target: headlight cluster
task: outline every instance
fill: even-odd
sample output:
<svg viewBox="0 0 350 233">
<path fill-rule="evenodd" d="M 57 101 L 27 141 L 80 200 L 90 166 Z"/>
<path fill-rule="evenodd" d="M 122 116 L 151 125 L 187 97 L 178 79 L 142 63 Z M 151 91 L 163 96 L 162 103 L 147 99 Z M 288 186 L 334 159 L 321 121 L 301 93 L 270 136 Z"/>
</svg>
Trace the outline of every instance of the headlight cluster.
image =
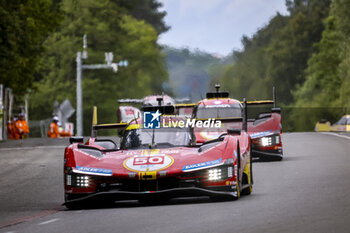
<svg viewBox="0 0 350 233">
<path fill-rule="evenodd" d="M 262 139 L 261 137 L 261 142 L 262 146 L 271 146 L 272 144 L 272 137 L 263 137 Z"/>
<path fill-rule="evenodd" d="M 222 173 L 220 168 L 216 169 L 210 169 L 209 172 L 208 176 L 210 181 L 221 180 L 222 176 Z"/>
<path fill-rule="evenodd" d="M 269 136 L 260 138 L 260 144 L 265 147 L 267 146 L 271 146 L 276 145 L 280 143 L 280 135 L 271 135 L 273 136 Z"/>
<path fill-rule="evenodd" d="M 75 175 L 67 174 L 66 177 L 66 185 L 76 187 L 89 187 L 90 181 L 89 176 L 83 175 Z"/>
<path fill-rule="evenodd" d="M 89 177 L 87 176 L 77 176 L 76 179 L 76 183 L 78 187 L 88 187 L 89 185 Z"/>
<path fill-rule="evenodd" d="M 233 167 L 231 166 L 221 166 L 223 167 L 219 167 L 211 169 L 208 170 L 208 180 L 211 181 L 215 181 L 224 180 L 233 176 Z"/>
</svg>

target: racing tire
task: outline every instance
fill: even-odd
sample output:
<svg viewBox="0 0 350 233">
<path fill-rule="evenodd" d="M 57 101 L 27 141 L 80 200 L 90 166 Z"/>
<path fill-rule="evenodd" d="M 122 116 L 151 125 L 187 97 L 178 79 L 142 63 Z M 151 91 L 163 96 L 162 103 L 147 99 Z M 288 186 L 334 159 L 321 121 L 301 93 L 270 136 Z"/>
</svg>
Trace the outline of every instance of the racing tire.
<svg viewBox="0 0 350 233">
<path fill-rule="evenodd" d="M 244 175 L 246 175 L 247 182 L 249 185 L 249 186 L 242 190 L 241 193 L 243 195 L 250 195 L 252 191 L 253 187 L 253 177 L 252 160 L 252 154 L 250 149 L 249 163 L 249 167 L 250 165 L 248 172 L 249 173 Z"/>
<path fill-rule="evenodd" d="M 237 170 L 236 179 L 236 188 L 237 196 L 232 199 L 236 200 L 240 197 L 241 193 L 241 181 L 240 177 L 241 163 L 240 151 L 239 142 L 237 144 L 237 165 L 236 165 L 237 167 L 236 172 Z"/>
</svg>

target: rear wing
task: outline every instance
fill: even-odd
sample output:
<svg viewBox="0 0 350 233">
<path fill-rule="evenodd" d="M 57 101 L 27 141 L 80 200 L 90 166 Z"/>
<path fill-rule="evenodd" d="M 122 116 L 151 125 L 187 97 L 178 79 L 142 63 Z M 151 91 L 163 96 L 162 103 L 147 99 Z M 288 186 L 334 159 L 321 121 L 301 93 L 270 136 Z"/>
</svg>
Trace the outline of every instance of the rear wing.
<svg viewBox="0 0 350 233">
<path fill-rule="evenodd" d="M 173 115 L 175 111 L 175 107 L 172 105 L 160 105 L 158 106 L 144 106 L 142 109 L 142 111 L 147 112 L 154 112 L 158 111 L 163 114 L 168 115 Z"/>
<path fill-rule="evenodd" d="M 130 124 L 128 123 L 116 123 L 102 124 L 98 124 L 97 121 L 97 108 L 95 105 L 93 108 L 92 131 L 91 132 L 91 137 L 96 137 L 97 135 L 97 131 L 103 129 L 124 129 Z"/>
<path fill-rule="evenodd" d="M 263 100 L 245 101 L 245 99 L 240 103 L 244 105 L 244 101 L 246 105 L 246 106 L 250 106 L 265 105 L 273 105 L 273 107 L 271 109 L 271 113 L 281 113 L 281 108 L 277 107 L 276 106 L 276 89 L 277 88 L 273 87 L 273 100 Z M 247 112 L 247 109 L 243 110 L 246 112 Z"/>
<path fill-rule="evenodd" d="M 175 108 L 192 108 L 196 106 L 198 104 L 194 103 L 182 103 L 180 104 L 175 104 Z"/>
<path fill-rule="evenodd" d="M 246 101 L 246 104 L 249 105 L 262 105 L 275 104 L 275 101 L 273 100 L 257 100 L 253 101 Z M 244 101 L 241 101 L 242 105 Z"/>
<path fill-rule="evenodd" d="M 276 109 L 276 89 L 277 88 L 273 87 L 273 100 L 262 100 L 246 101 L 247 106 L 248 105 L 267 105 L 272 104 L 274 109 L 275 107 Z M 243 105 L 244 100 L 240 102 L 242 103 Z"/>
</svg>

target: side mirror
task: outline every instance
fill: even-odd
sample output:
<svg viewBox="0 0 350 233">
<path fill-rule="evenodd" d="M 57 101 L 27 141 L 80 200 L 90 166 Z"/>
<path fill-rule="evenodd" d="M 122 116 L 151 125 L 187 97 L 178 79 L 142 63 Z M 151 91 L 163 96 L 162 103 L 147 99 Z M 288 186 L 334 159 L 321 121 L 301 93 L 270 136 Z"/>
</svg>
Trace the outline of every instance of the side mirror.
<svg viewBox="0 0 350 233">
<path fill-rule="evenodd" d="M 70 137 L 69 142 L 71 143 L 69 144 L 78 143 L 83 143 L 84 138 L 81 136 L 73 136 L 75 137 Z"/>
<path fill-rule="evenodd" d="M 241 135 L 241 129 L 234 128 L 236 129 L 227 129 L 227 133 L 230 135 Z"/>
</svg>

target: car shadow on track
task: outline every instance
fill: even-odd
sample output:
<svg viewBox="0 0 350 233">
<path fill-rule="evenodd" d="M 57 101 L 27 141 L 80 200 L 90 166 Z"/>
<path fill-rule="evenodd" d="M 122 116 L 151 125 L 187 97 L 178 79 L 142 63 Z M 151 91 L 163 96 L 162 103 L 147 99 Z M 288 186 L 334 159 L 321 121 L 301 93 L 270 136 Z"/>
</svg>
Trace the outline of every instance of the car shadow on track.
<svg viewBox="0 0 350 233">
<path fill-rule="evenodd" d="M 87 204 L 86 206 L 81 206 L 83 207 L 75 210 L 89 210 L 99 209 L 130 208 L 138 208 L 143 207 L 162 206 L 180 205 L 203 204 L 210 204 L 210 203 L 214 204 L 220 202 L 230 202 L 234 200 L 221 199 L 217 200 L 212 200 L 208 197 L 191 197 L 187 198 L 175 198 L 165 201 L 156 201 L 158 200 L 150 201 L 141 201 L 141 202 L 137 200 L 119 201 L 112 203 Z M 67 209 L 64 211 L 75 211 L 71 210 Z M 243 197 L 240 198 L 244 198 L 244 195 Z"/>
<path fill-rule="evenodd" d="M 254 163 L 258 163 L 273 162 L 278 162 L 285 161 L 285 159 L 284 157 L 281 161 L 281 159 L 271 158 L 253 158 L 252 162 L 253 161 Z"/>
</svg>

